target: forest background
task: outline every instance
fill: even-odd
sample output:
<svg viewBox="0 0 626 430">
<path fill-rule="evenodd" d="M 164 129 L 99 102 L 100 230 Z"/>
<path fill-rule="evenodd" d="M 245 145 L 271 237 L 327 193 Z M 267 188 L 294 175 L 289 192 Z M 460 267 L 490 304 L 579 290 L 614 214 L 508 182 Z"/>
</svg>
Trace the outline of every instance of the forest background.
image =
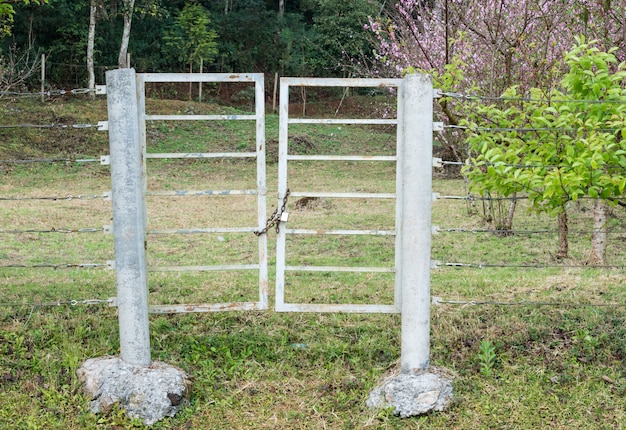
<svg viewBox="0 0 626 430">
<path fill-rule="evenodd" d="M 277 72 L 282 76 L 349 76 L 360 62 L 372 62 L 372 33 L 364 27 L 369 16 L 378 17 L 384 9 L 384 2 L 373 0 L 258 0 L 184 1 L 138 0 L 134 3 L 131 35 L 128 46 L 132 65 L 138 72 L 187 72 L 191 62 L 193 71 L 198 71 L 201 56 L 204 72 L 234 72 L 243 73 L 262 72 L 271 77 Z M 17 69 L 26 70 L 29 62 L 37 62 L 39 53 L 44 53 L 50 66 L 47 77 L 48 82 L 60 86 L 87 82 L 87 57 L 91 7 L 95 5 L 94 65 L 97 83 L 104 83 L 104 70 L 118 67 L 118 58 L 129 1 L 49 0 L 44 2 L 24 1 L 4 1 L 0 4 L 11 5 L 14 11 L 11 34 L 0 39 L 0 46 L 5 65 L 14 64 Z"/>
</svg>

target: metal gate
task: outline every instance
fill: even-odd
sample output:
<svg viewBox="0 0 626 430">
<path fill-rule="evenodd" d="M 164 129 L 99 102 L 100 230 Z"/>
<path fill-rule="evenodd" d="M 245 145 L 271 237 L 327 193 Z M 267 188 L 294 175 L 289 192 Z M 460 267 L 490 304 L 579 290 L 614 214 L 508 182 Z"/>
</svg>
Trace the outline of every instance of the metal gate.
<svg viewBox="0 0 626 430">
<path fill-rule="evenodd" d="M 278 178 L 278 207 L 284 204 L 286 195 L 293 197 L 312 197 L 338 199 L 395 199 L 395 230 L 327 230 L 293 229 L 287 228 L 288 217 L 284 214 L 278 227 L 276 259 L 276 311 L 291 312 L 340 312 L 363 313 L 400 313 L 401 289 L 399 271 L 401 266 L 400 261 L 401 248 L 400 219 L 402 211 L 402 169 L 398 164 L 403 146 L 404 132 L 403 79 L 363 79 L 303 78 L 281 78 L 280 83 L 279 153 Z M 285 303 L 285 272 L 299 272 L 346 272 L 395 273 L 394 304 L 351 304 Z M 395 262 L 393 267 L 303 266 L 286 266 L 287 248 L 287 235 L 319 235 L 366 235 L 379 236 L 384 235 L 395 236 Z M 289 118 L 289 91 L 291 87 L 306 87 L 397 88 L 397 118 L 389 119 Z M 289 124 L 396 124 L 397 132 L 396 154 L 392 156 L 330 155 L 301 155 L 291 154 L 289 150 Z M 396 193 L 359 193 L 315 192 L 304 190 L 288 190 L 288 163 L 295 160 L 330 162 L 343 161 L 392 162 L 396 163 Z"/>
<path fill-rule="evenodd" d="M 278 206 L 281 210 L 277 241 L 276 310 L 299 312 L 336 312 L 401 313 L 401 367 L 404 374 L 429 367 L 430 341 L 430 270 L 432 187 L 432 129 L 441 127 L 433 123 L 433 98 L 435 94 L 429 75 L 413 74 L 402 79 L 281 79 L 280 112 Z M 261 231 L 265 223 L 264 95 L 262 75 L 158 75 L 146 74 L 136 77 L 133 69 L 119 69 L 107 72 L 108 101 L 113 211 L 116 258 L 115 262 L 120 326 L 120 346 L 122 359 L 127 363 L 145 365 L 150 363 L 148 312 L 202 312 L 241 309 L 267 309 L 267 253 L 265 235 L 259 235 L 259 264 L 248 266 L 225 266 L 184 268 L 190 270 L 259 269 L 259 301 L 221 304 L 148 306 L 148 289 L 146 279 L 145 236 L 146 232 L 145 177 L 146 140 L 145 120 L 255 120 L 257 127 L 256 151 L 244 156 L 257 157 L 257 190 L 228 190 L 228 193 L 248 191 L 258 195 L 258 226 L 242 227 L 236 231 L 246 232 Z M 396 166 L 395 193 L 314 193 L 302 190 L 292 190 L 294 196 L 322 196 L 330 198 L 368 198 L 395 199 L 395 228 L 391 230 L 333 230 L 321 231 L 286 229 L 286 207 L 288 162 L 297 159 L 316 161 L 359 161 L 394 162 Z M 168 116 L 146 115 L 144 82 L 206 82 L 235 81 L 255 82 L 255 116 Z M 286 235 L 319 233 L 341 235 L 395 235 L 394 267 L 318 267 L 286 265 Z M 323 119 L 289 118 L 289 86 L 314 87 L 395 87 L 399 93 L 396 119 Z M 394 274 L 394 304 L 285 303 L 285 273 L 289 271 L 364 272 L 386 272 Z M 288 129 L 289 123 L 332 124 L 396 124 L 396 152 L 394 156 L 377 157 L 352 155 L 303 156 L 289 153 Z M 195 158 L 228 157 L 234 154 L 169 154 L 175 157 Z M 224 231 L 218 227 L 204 231 L 210 233 Z"/>
<path fill-rule="evenodd" d="M 190 229 L 152 232 L 153 233 L 201 234 L 238 233 L 251 233 L 259 230 L 264 226 L 266 217 L 266 198 L 267 194 L 266 181 L 265 136 L 264 74 L 175 74 L 147 73 L 137 75 L 137 83 L 140 141 L 144 155 L 144 160 L 148 158 L 169 159 L 176 158 L 197 159 L 236 158 L 255 158 L 257 167 L 256 172 L 256 189 L 161 191 L 146 192 L 147 196 L 179 196 L 184 195 L 195 196 L 230 196 L 257 195 L 257 226 L 197 228 Z M 145 82 L 183 82 L 188 83 L 208 82 L 212 83 L 235 82 L 253 83 L 255 90 L 255 115 L 156 115 L 146 114 L 145 101 Z M 256 150 L 252 152 L 208 153 L 146 153 L 146 121 L 222 121 L 224 120 L 247 121 L 256 121 Z M 229 271 L 252 270 L 258 271 L 258 302 L 232 302 L 228 303 L 155 305 L 149 307 L 150 313 L 205 312 L 231 310 L 262 310 L 268 308 L 268 268 L 266 235 L 258 235 L 258 263 L 245 265 L 149 267 L 148 272 L 185 271 Z"/>
</svg>

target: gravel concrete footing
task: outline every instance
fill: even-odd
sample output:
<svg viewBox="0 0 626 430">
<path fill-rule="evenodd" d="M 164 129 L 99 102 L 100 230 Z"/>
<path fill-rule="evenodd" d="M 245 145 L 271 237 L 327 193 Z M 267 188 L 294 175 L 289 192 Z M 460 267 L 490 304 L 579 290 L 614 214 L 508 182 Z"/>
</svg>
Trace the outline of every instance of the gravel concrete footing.
<svg viewBox="0 0 626 430">
<path fill-rule="evenodd" d="M 184 404 L 191 390 L 191 379 L 180 369 L 161 362 L 154 362 L 149 366 L 128 365 L 118 357 L 100 357 L 86 360 L 77 371 L 78 378 L 84 385 L 84 391 L 90 398 L 89 407 L 93 413 L 107 413 L 118 403 L 131 418 L 139 418 L 147 425 L 151 425 L 168 416 L 173 416 Z"/>
<path fill-rule="evenodd" d="M 427 371 L 416 374 L 401 374 L 392 376 L 384 380 L 382 384 L 371 392 L 366 405 L 373 409 L 379 409 L 393 407 L 394 414 L 403 418 L 425 414 L 430 412 L 443 410 L 452 398 L 452 386 L 450 381 L 437 373 Z"/>
</svg>

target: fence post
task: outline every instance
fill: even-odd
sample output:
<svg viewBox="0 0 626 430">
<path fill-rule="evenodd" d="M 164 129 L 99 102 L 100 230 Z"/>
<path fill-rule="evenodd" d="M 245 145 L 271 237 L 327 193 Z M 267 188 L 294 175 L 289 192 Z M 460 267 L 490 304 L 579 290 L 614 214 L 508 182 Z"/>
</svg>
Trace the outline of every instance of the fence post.
<svg viewBox="0 0 626 430">
<path fill-rule="evenodd" d="M 146 212 L 145 195 L 145 175 L 143 167 L 144 160 L 140 143 L 136 77 L 134 69 L 126 68 L 107 71 L 106 76 L 112 185 L 112 196 L 118 312 L 120 339 L 121 359 L 128 364 L 146 366 L 151 365 L 148 314 L 147 268 L 145 249 L 146 233 L 145 216 Z"/>
<path fill-rule="evenodd" d="M 421 74 L 410 74 L 405 78 L 403 91 L 404 99 L 404 134 L 401 165 L 402 172 L 401 259 L 401 306 L 402 318 L 401 341 L 401 373 L 411 373 L 428 368 L 430 359 L 430 272 L 432 185 L 433 90 L 430 76 Z"/>
</svg>

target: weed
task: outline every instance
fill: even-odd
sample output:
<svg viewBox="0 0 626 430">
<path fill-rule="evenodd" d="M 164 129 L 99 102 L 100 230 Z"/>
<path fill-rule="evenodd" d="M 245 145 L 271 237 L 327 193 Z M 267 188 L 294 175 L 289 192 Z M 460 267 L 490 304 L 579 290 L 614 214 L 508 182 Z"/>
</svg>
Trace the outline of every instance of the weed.
<svg viewBox="0 0 626 430">
<path fill-rule="evenodd" d="M 489 377 L 493 375 L 494 368 L 496 364 L 496 348 L 489 340 L 484 340 L 480 342 L 479 351 L 477 357 L 480 368 L 480 373 L 485 376 Z"/>
</svg>

